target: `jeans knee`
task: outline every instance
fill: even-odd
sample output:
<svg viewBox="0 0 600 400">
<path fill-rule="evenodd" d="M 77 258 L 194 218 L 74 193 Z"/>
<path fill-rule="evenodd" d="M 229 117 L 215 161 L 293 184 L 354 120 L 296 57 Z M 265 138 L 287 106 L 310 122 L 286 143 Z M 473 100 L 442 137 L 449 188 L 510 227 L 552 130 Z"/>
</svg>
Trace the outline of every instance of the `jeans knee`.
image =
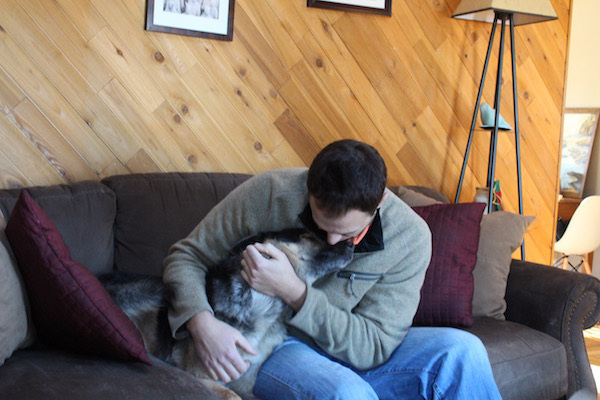
<svg viewBox="0 0 600 400">
<path fill-rule="evenodd" d="M 477 336 L 465 331 L 458 331 L 448 335 L 446 342 L 446 354 L 440 360 L 439 369 L 433 387 L 436 392 L 440 394 L 440 398 L 451 398 L 464 399 L 468 398 L 495 399 L 500 398 L 493 375 L 487 351 L 483 343 Z M 476 386 L 477 394 L 472 391 Z"/>
<path fill-rule="evenodd" d="M 331 400 L 346 400 L 359 399 L 363 400 L 378 399 L 377 395 L 373 388 L 365 380 L 359 378 L 348 380 L 336 382 L 331 391 L 331 396 L 325 398 Z"/>
<path fill-rule="evenodd" d="M 459 330 L 455 330 L 451 335 L 447 335 L 445 339 L 445 345 L 447 356 L 458 361 L 458 362 L 477 365 L 480 362 L 489 362 L 486 348 L 478 337 L 468 332 Z"/>
<path fill-rule="evenodd" d="M 259 373 L 259 378 L 254 388 L 253 394 L 257 397 L 264 399 L 290 399 L 333 400 L 352 400 L 356 399 L 367 400 L 377 400 L 378 397 L 375 391 L 368 383 L 358 376 L 346 377 L 343 379 L 329 379 L 334 377 L 325 375 L 308 377 L 308 379 L 287 379 L 280 376 L 276 377 L 269 374 Z"/>
</svg>

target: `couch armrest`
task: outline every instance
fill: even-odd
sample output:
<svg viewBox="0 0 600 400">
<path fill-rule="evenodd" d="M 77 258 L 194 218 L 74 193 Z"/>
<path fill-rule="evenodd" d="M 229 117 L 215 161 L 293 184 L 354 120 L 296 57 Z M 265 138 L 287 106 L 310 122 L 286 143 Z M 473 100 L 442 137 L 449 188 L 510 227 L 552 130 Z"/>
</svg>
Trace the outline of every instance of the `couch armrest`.
<svg viewBox="0 0 600 400">
<path fill-rule="evenodd" d="M 509 275 L 506 295 L 507 309 L 505 315 L 508 320 L 522 324 L 546 333 L 561 341 L 565 347 L 567 355 L 568 379 L 568 397 L 577 392 L 597 393 L 583 337 L 583 330 L 592 326 L 600 319 L 600 281 L 592 276 L 513 259 Z"/>
</svg>

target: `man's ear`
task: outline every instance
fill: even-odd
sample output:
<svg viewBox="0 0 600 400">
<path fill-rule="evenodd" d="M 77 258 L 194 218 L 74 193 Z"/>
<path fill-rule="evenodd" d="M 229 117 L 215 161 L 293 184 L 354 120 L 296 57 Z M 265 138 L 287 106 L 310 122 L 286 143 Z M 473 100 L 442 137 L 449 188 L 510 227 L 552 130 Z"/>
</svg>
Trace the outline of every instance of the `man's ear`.
<svg viewBox="0 0 600 400">
<path fill-rule="evenodd" d="M 384 191 L 382 198 L 379 203 L 377 208 L 380 208 L 386 199 L 389 197 L 390 193 L 388 191 Z"/>
</svg>

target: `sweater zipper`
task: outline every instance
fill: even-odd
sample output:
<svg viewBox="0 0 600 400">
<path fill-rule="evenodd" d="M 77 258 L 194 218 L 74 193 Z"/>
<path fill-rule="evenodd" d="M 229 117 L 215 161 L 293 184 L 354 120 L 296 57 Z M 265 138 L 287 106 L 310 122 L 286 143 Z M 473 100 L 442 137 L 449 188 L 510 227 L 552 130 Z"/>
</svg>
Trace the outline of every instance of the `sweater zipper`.
<svg viewBox="0 0 600 400">
<path fill-rule="evenodd" d="M 344 270 L 340 271 L 336 274 L 336 277 L 349 280 L 350 291 L 353 297 L 357 297 L 353 289 L 353 284 L 355 280 L 361 280 L 368 281 L 379 280 L 384 274 L 370 273 L 360 272 L 348 270 Z"/>
</svg>

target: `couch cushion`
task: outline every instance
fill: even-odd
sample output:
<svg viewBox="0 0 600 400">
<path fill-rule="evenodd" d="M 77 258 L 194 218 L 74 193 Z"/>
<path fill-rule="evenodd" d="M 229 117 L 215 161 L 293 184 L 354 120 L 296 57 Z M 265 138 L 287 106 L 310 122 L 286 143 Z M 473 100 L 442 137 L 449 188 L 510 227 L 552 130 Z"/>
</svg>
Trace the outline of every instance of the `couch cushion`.
<svg viewBox="0 0 600 400">
<path fill-rule="evenodd" d="M 567 391 L 567 363 L 565 349 L 561 342 L 546 334 L 517 323 L 482 317 L 476 318 L 473 325 L 469 328 L 465 329 L 479 337 L 487 349 L 494 376 L 501 394 L 503 398 L 514 400 L 557 399 L 562 397 Z"/>
<path fill-rule="evenodd" d="M 73 400 L 86 399 L 90 400 L 121 399 L 165 399 L 219 399 L 202 382 L 183 371 L 169 365 L 156 358 L 152 357 L 153 366 L 115 361 L 104 358 L 85 356 L 49 349 L 28 349 L 18 351 L 0 369 L 0 398 L 5 399 L 35 400 L 39 399 L 52 400 Z"/>
<path fill-rule="evenodd" d="M 421 186 L 412 186 L 404 186 L 405 188 L 414 192 L 419 193 L 427 197 L 436 201 L 437 203 L 446 204 L 450 203 L 450 202 L 447 196 L 435 189 L 429 187 Z"/>
<path fill-rule="evenodd" d="M 432 234 L 432 256 L 421 291 L 421 300 L 414 321 L 414 325 L 453 326 L 470 326 L 472 322 L 473 277 L 472 272 L 477 260 L 477 251 L 480 233 L 480 226 L 484 205 L 480 203 L 462 203 L 460 204 L 439 204 L 422 207 L 414 207 L 415 212 L 427 222 Z"/>
<path fill-rule="evenodd" d="M 135 174 L 109 177 L 101 181 L 117 193 L 117 213 L 115 227 L 115 267 L 119 270 L 127 272 L 148 274 L 160 276 L 163 270 L 162 261 L 167 256 L 169 248 L 177 241 L 187 236 L 206 214 L 234 188 L 250 177 L 249 175 L 212 173 L 161 173 L 159 174 Z"/>
<path fill-rule="evenodd" d="M 73 259 L 83 264 L 96 275 L 112 271 L 114 250 L 113 235 L 113 225 L 116 212 L 116 196 L 109 188 L 97 182 L 82 182 L 69 185 L 60 185 L 45 187 L 34 187 L 26 189 L 42 208 L 60 232 L 66 244 L 71 250 L 71 255 Z M 0 209 L 5 216 L 9 216 L 21 190 L 10 190 L 0 190 Z"/>
<path fill-rule="evenodd" d="M 0 211 L 0 366 L 17 349 L 21 347 L 25 347 L 33 342 L 33 326 L 28 320 L 28 301 L 23 282 L 11 249 L 5 234 L 5 221 Z"/>
<path fill-rule="evenodd" d="M 114 302 L 95 276 L 79 263 L 71 259 L 69 251 L 57 229 L 27 192 L 23 190 L 7 222 L 6 233 L 21 270 L 31 305 L 32 317 L 40 339 L 51 345 L 84 353 L 108 356 L 124 360 L 138 360 L 149 363 L 140 333 L 130 320 Z"/>
</svg>

